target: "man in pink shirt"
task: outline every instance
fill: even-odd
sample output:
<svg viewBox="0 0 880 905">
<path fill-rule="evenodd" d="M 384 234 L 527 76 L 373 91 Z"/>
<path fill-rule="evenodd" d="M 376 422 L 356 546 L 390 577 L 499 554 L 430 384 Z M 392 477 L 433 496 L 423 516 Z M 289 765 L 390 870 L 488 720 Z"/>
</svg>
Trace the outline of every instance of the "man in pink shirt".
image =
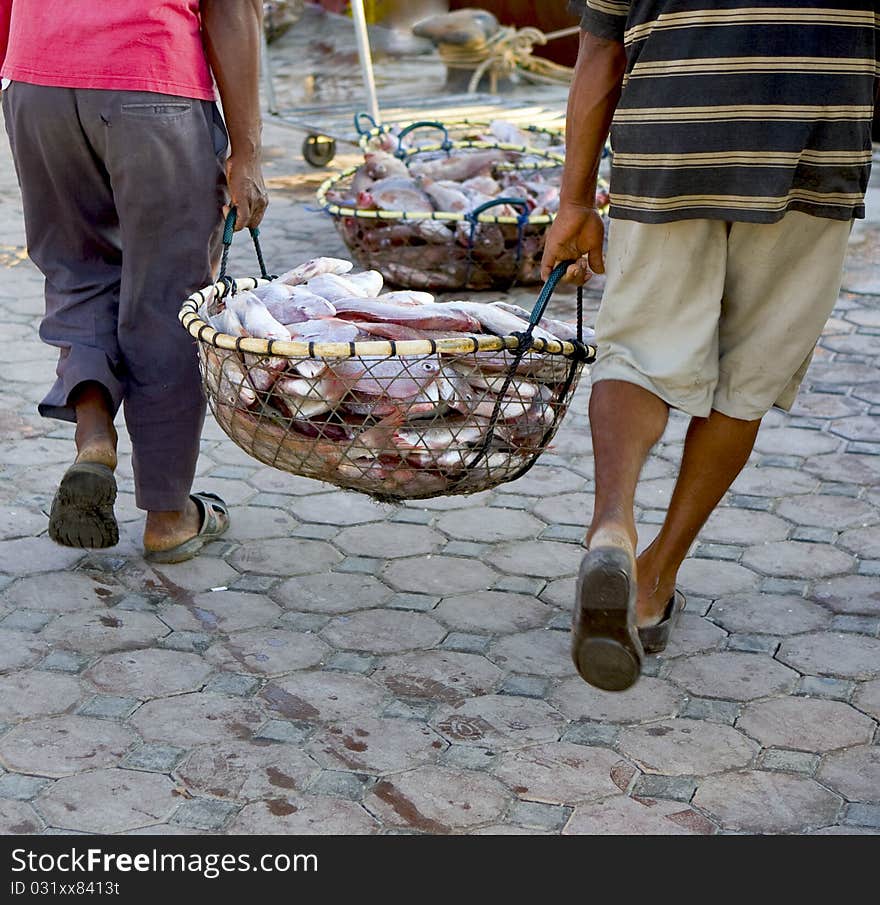
<svg viewBox="0 0 880 905">
<path fill-rule="evenodd" d="M 147 559 L 169 563 L 189 558 L 228 527 L 228 509 L 216 495 L 190 494 L 205 411 L 194 344 L 177 322 L 178 303 L 193 290 L 212 282 L 226 204 L 237 206 L 237 228 L 257 226 L 268 203 L 260 167 L 259 56 L 262 2 L 253 0 L 0 0 L 0 74 L 11 83 L 3 93 L 4 116 L 22 191 L 29 255 L 45 277 L 46 313 L 39 330 L 43 341 L 60 348 L 56 382 L 38 408 L 43 415 L 76 422 L 76 461 L 65 474 L 51 508 L 49 534 L 57 543 L 103 548 L 119 541 L 114 511 L 117 438 L 112 419 L 122 405 L 131 440 L 137 506 L 148 511 L 143 538 Z M 215 80 L 223 106 L 226 126 L 215 105 Z"/>
</svg>

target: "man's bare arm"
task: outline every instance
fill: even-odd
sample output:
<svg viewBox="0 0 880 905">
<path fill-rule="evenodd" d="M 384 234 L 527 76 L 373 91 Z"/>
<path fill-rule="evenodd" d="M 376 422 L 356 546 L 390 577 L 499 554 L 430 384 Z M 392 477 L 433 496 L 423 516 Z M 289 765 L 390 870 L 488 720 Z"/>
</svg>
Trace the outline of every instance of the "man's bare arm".
<svg viewBox="0 0 880 905">
<path fill-rule="evenodd" d="M 227 175 L 232 204 L 238 208 L 237 229 L 257 226 L 262 219 L 268 200 L 261 167 L 261 121 L 259 99 L 259 84 L 262 12 L 262 0 L 201 0 L 202 23 L 208 59 L 218 86 L 230 140 L 231 153 L 227 163 Z"/>
<path fill-rule="evenodd" d="M 566 277 L 568 281 L 582 283 L 589 279 L 591 272 L 604 273 L 602 249 L 604 230 L 601 218 L 595 209 L 595 195 L 599 163 L 614 112 L 619 101 L 626 60 L 624 44 L 582 32 L 579 54 L 569 96 L 566 129 L 566 161 L 562 183 L 559 213 L 548 235 L 542 263 L 542 275 L 546 279 L 553 267 L 563 260 L 577 259 L 577 263 L 570 268 Z"/>
</svg>

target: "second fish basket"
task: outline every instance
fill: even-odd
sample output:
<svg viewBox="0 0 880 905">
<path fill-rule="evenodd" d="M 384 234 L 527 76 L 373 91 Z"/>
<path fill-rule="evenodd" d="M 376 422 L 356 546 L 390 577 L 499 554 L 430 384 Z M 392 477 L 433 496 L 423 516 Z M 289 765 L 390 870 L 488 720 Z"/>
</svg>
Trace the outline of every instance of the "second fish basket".
<svg viewBox="0 0 880 905">
<path fill-rule="evenodd" d="M 480 139 L 451 140 L 441 124 L 417 124 L 419 128 L 429 127 L 444 130 L 441 142 L 400 145 L 394 153 L 366 150 L 367 166 L 379 155 L 375 182 L 365 182 L 365 166 L 352 167 L 327 180 L 317 191 L 317 204 L 330 216 L 353 257 L 362 267 L 379 271 L 389 283 L 407 288 L 439 291 L 505 289 L 517 284 L 528 285 L 540 283 L 540 267 L 546 234 L 555 217 L 555 206 L 558 202 L 559 173 L 565 159 L 549 150 Z"/>
<path fill-rule="evenodd" d="M 226 276 L 189 296 L 178 315 L 184 328 L 196 339 L 206 395 L 218 424 L 241 449 L 269 466 L 389 501 L 474 493 L 520 477 L 530 469 L 551 442 L 565 414 L 584 366 L 595 358 L 595 345 L 585 341 L 580 293 L 570 341 L 549 340 L 538 325 L 566 266 L 560 264 L 542 289 L 524 330 L 510 335 L 450 334 L 429 339 L 334 342 L 285 342 L 219 333 L 207 320 L 222 309 L 229 296 L 267 285 L 270 280 L 259 255 L 263 277 L 234 280 Z"/>
</svg>

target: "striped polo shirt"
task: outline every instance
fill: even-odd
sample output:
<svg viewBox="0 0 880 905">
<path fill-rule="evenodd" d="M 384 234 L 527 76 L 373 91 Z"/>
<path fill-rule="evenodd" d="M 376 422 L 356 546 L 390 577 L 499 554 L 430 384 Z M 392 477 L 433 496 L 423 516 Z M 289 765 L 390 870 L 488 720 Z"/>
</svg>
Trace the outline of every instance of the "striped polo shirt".
<svg viewBox="0 0 880 905">
<path fill-rule="evenodd" d="M 654 223 L 699 218 L 772 223 L 791 210 L 842 221 L 862 217 L 872 151 L 871 136 L 880 16 L 879 0 L 718 0 L 587 0 L 581 27 L 597 36 L 625 43 L 627 60 L 623 92 L 612 123 L 611 217 Z"/>
</svg>

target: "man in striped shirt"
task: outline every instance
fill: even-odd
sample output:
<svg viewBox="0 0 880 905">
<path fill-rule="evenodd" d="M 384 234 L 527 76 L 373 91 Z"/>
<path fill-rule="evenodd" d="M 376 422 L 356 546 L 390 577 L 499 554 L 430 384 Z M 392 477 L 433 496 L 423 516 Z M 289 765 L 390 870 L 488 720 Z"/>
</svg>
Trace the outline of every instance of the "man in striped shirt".
<svg viewBox="0 0 880 905">
<path fill-rule="evenodd" d="M 587 0 L 582 21 L 581 49 L 569 99 L 566 167 L 559 215 L 547 239 L 544 274 L 560 261 L 575 259 L 567 278 L 578 283 L 607 270 L 607 285 L 597 321 L 598 352 L 590 410 L 596 474 L 596 499 L 574 609 L 572 655 L 581 677 L 599 687 L 618 691 L 637 681 L 644 652 L 661 650 L 685 598 L 675 588 L 677 572 L 699 531 L 747 461 L 762 418 L 772 405 L 791 406 L 818 338 L 838 296 L 852 219 L 862 217 L 871 159 L 871 130 L 877 70 L 878 0 L 639 0 Z M 656 539 L 636 560 L 633 503 L 639 474 L 650 450 L 664 432 L 670 406 L 692 415 L 680 470 L 664 523 Z M 610 127 L 613 152 L 610 243 L 604 260 L 602 220 L 592 206 L 598 161 Z"/>
</svg>

